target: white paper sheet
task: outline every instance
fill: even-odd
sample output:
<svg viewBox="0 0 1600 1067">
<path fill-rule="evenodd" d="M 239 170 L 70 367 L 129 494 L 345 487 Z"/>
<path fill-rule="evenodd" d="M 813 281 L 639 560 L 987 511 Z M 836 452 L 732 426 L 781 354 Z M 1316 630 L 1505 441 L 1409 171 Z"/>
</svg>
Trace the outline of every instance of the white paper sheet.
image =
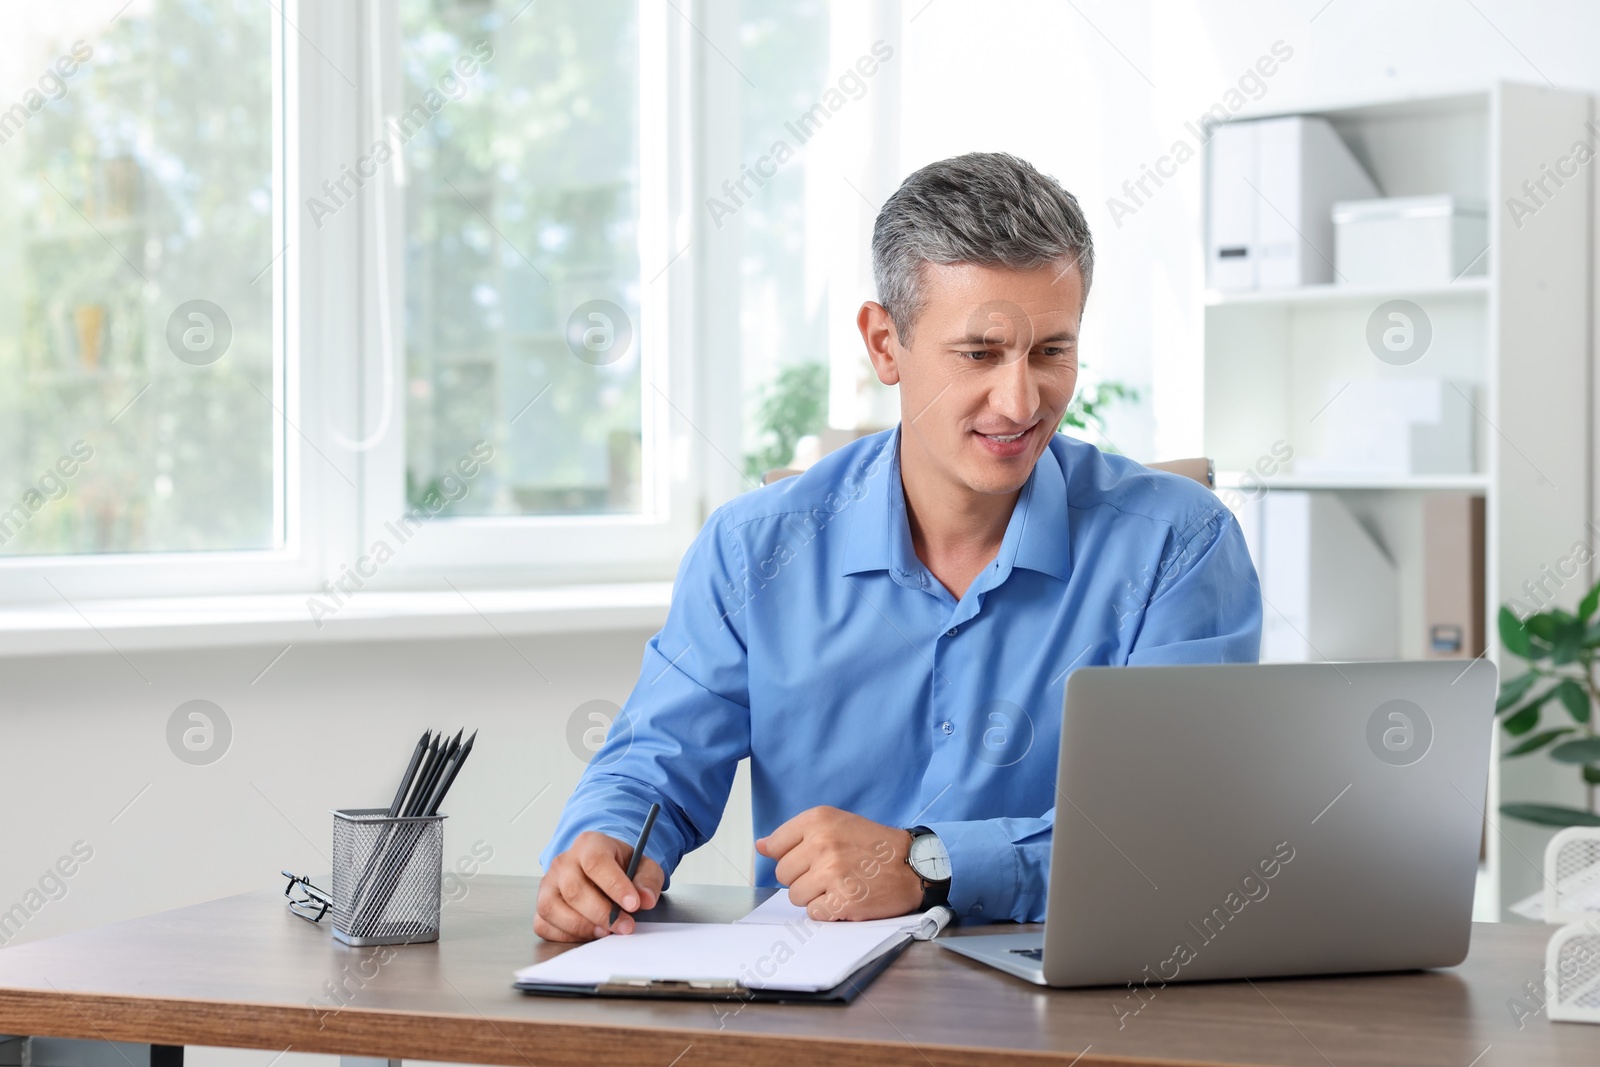
<svg viewBox="0 0 1600 1067">
<path fill-rule="evenodd" d="M 589 986 L 631 978 L 662 980 L 736 980 L 749 989 L 815 992 L 835 987 L 860 968 L 904 940 L 907 934 L 897 929 L 846 923 L 778 925 L 762 924 L 640 923 L 632 934 L 610 936 L 575 947 L 550 960 L 523 968 L 516 973 L 518 983 Z"/>
<path fill-rule="evenodd" d="M 787 890 L 780 890 L 736 922 L 744 924 L 760 924 L 775 925 L 798 924 L 810 927 L 843 925 L 901 931 L 912 934 L 918 941 L 932 938 L 944 929 L 955 916 L 950 909 L 938 905 L 926 912 L 916 912 L 902 916 L 871 920 L 846 921 L 825 923 L 810 919 L 803 908 L 790 902 Z"/>
</svg>

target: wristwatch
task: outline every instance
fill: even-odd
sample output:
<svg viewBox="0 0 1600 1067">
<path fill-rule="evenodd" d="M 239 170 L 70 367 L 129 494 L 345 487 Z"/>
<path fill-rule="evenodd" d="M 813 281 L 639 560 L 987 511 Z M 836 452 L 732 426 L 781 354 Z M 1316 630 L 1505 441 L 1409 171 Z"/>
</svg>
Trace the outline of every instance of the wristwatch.
<svg viewBox="0 0 1600 1067">
<path fill-rule="evenodd" d="M 918 910 L 926 910 L 935 906 L 948 904 L 951 875 L 951 865 L 948 850 L 937 834 L 927 827 L 919 825 L 906 830 L 912 836 L 906 862 L 921 881 L 924 893 Z"/>
</svg>

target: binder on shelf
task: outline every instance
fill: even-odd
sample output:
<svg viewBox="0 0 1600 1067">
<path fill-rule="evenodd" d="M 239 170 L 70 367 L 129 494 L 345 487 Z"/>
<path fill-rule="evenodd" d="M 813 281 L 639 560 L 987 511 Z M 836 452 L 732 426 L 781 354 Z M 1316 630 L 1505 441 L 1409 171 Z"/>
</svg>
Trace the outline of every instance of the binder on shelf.
<svg viewBox="0 0 1600 1067">
<path fill-rule="evenodd" d="M 1428 493 L 1423 502 L 1424 595 L 1425 657 L 1472 659 L 1482 654 L 1486 647 L 1485 602 L 1485 498 L 1481 495 L 1461 493 Z"/>
<path fill-rule="evenodd" d="M 1208 144 L 1208 285 L 1221 290 L 1289 288 L 1335 281 L 1333 208 L 1334 202 L 1376 198 L 1382 194 L 1328 120 L 1311 115 L 1230 122 L 1217 127 Z"/>
<path fill-rule="evenodd" d="M 1222 290 L 1252 290 L 1257 287 L 1256 266 L 1256 198 L 1245 182 L 1257 175 L 1257 140 L 1255 123 L 1231 123 L 1219 127 L 1213 134 L 1208 148 L 1210 165 L 1208 235 L 1208 283 L 1211 288 Z"/>
</svg>

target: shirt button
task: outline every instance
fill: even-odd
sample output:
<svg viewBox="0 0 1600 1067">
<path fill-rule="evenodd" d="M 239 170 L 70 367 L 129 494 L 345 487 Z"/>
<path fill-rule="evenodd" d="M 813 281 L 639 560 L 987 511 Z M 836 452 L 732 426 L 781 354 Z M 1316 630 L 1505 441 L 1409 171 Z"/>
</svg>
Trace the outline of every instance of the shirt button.
<svg viewBox="0 0 1600 1067">
<path fill-rule="evenodd" d="M 946 631 L 945 636 L 949 637 L 953 637 L 957 635 L 959 627 L 951 627 Z"/>
<path fill-rule="evenodd" d="M 940 724 L 940 728 L 944 734 L 948 735 L 953 734 L 954 730 L 953 722 L 946 720 Z"/>
<path fill-rule="evenodd" d="M 984 911 L 981 901 L 973 904 L 969 910 L 969 914 L 976 915 L 981 915 Z"/>
</svg>

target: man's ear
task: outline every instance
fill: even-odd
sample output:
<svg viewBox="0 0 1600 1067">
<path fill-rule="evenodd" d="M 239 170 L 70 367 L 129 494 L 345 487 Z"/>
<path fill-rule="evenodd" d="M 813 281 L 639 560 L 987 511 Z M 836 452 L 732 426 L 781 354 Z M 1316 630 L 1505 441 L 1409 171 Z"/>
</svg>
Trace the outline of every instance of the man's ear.
<svg viewBox="0 0 1600 1067">
<path fill-rule="evenodd" d="M 866 301 L 858 312 L 858 325 L 869 357 L 880 382 L 887 386 L 897 385 L 900 379 L 899 354 L 903 352 L 893 320 L 885 308 L 875 301 Z"/>
</svg>

